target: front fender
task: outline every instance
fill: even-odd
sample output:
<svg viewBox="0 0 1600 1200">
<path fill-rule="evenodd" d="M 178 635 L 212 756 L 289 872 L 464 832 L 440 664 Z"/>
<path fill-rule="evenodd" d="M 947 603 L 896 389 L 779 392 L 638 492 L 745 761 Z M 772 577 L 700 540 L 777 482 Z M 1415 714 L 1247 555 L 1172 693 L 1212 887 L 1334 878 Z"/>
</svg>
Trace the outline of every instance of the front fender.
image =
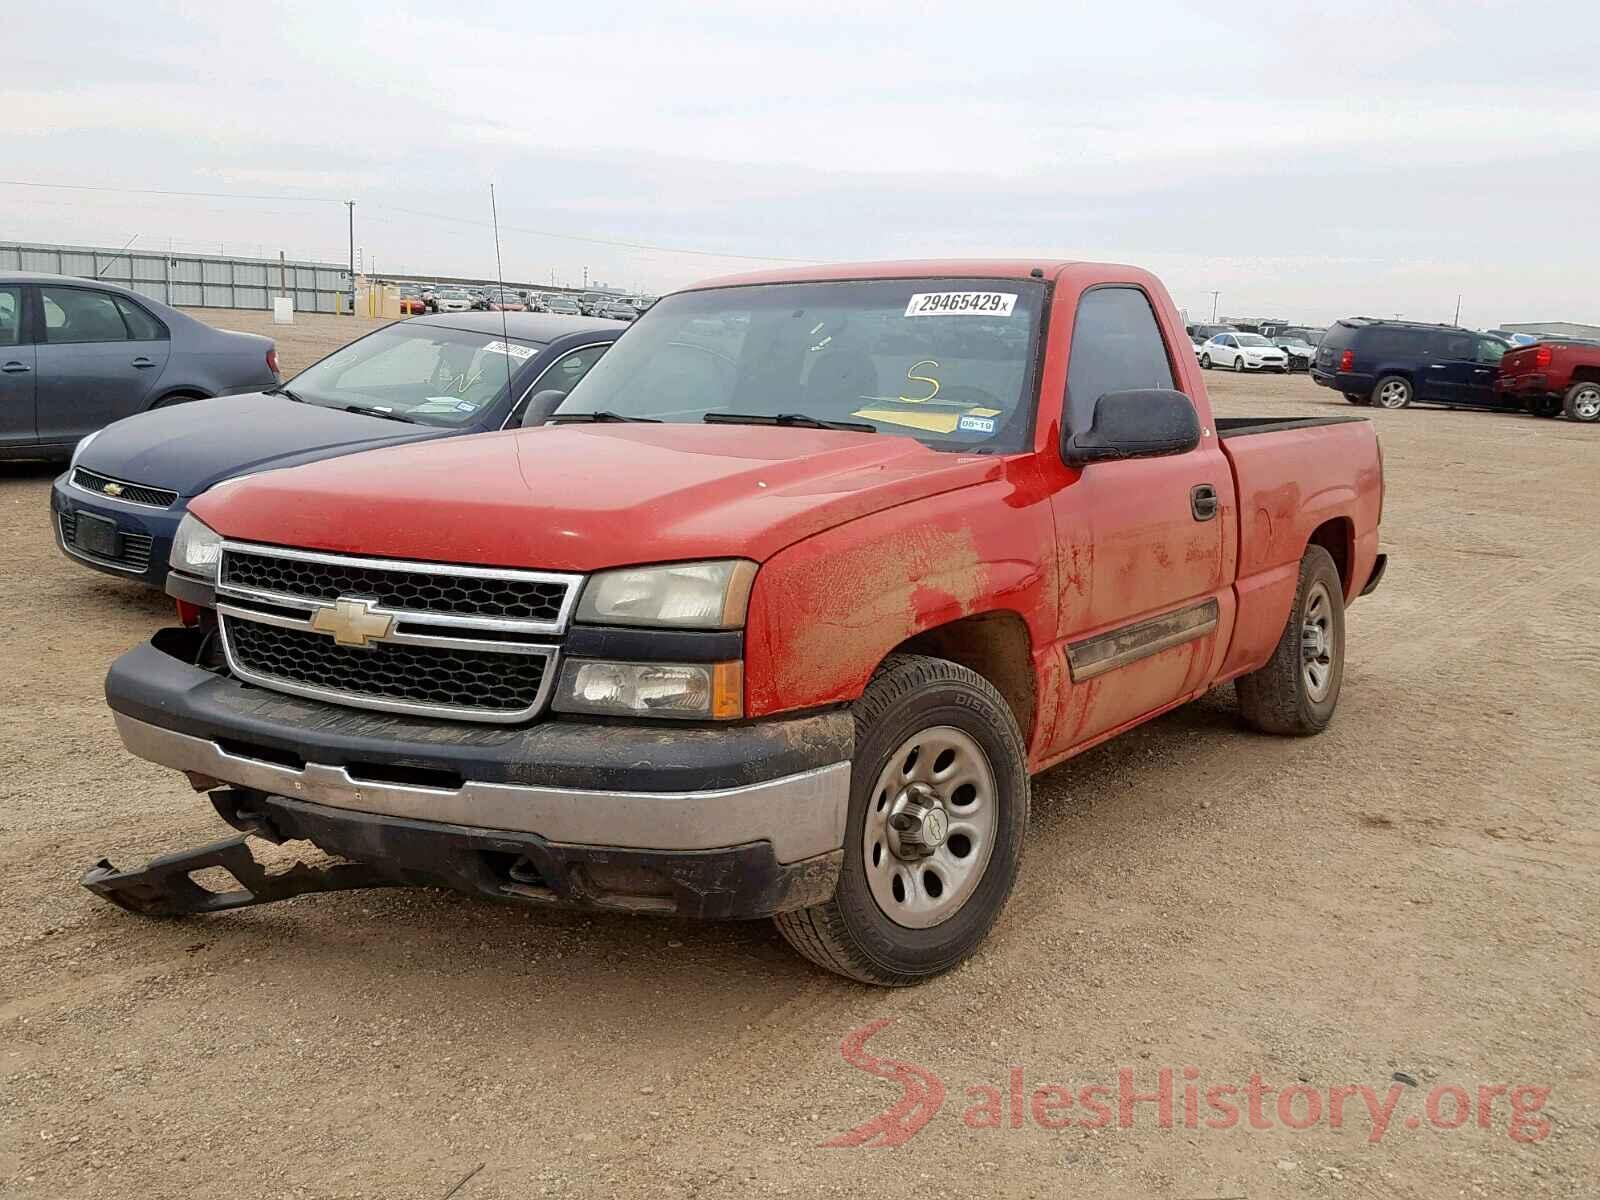
<svg viewBox="0 0 1600 1200">
<path fill-rule="evenodd" d="M 879 512 L 830 529 L 785 548 L 762 565 L 753 587 L 746 636 L 746 705 L 750 717 L 854 701 L 884 658 L 907 639 L 960 618 L 990 611 L 1013 611 L 1024 620 L 1035 646 L 1053 640 L 1056 588 L 1054 533 L 1047 499 L 1013 478 L 1004 477 Z"/>
</svg>

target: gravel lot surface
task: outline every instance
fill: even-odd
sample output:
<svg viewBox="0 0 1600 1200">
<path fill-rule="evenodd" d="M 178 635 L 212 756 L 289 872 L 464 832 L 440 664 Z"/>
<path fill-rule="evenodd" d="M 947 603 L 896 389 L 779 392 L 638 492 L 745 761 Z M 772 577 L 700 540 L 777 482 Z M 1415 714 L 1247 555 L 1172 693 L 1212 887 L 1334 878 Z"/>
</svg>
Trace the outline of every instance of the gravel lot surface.
<svg viewBox="0 0 1600 1200">
<path fill-rule="evenodd" d="M 1333 728 L 1313 740 L 1274 740 L 1244 731 L 1227 688 L 1039 778 L 1023 876 L 1006 914 L 975 961 L 915 991 L 881 992 L 823 975 L 789 952 L 769 923 L 711 924 L 532 911 L 434 891 L 331 894 L 185 923 L 138 920 L 79 889 L 78 875 L 103 854 L 124 866 L 230 833 L 178 776 L 124 754 L 100 695 L 106 664 L 168 619 L 168 601 L 65 562 L 48 534 L 48 466 L 0 463 L 0 550 L 10 614 L 0 640 L 0 1194 L 22 1197 L 411 1197 L 648 1196 L 846 1195 L 1223 1197 L 1594 1196 L 1599 1178 L 1600 758 L 1592 722 L 1600 681 L 1594 598 L 1600 591 L 1600 430 L 1520 416 L 1418 410 L 1377 413 L 1389 481 L 1383 540 L 1393 562 L 1384 588 L 1352 609 L 1343 701 Z M 841 1039 L 879 1021 L 866 1052 L 923 1068 L 943 1084 L 943 1108 L 901 1147 L 824 1147 L 898 1101 L 901 1085 L 846 1064 Z M 1351 410 L 1303 377 L 1212 375 L 1207 378 L 1222 414 L 1335 414 Z M 379 322 L 304 316 L 288 331 L 257 314 L 205 313 L 222 326 L 273 332 L 288 371 Z M 1046 1084 L 1109 1087 L 1110 1126 L 1042 1129 L 1026 1097 Z M 1210 1129 L 1206 1088 L 1249 1083 L 1264 1080 L 1263 1128 Z M 1172 1127 L 1149 1101 L 1118 1127 L 1118 1069 L 1154 1093 L 1162 1066 L 1175 1069 Z M 1330 1129 L 1330 1086 L 1369 1085 L 1381 1106 L 1398 1071 L 1397 1106 L 1381 1139 L 1359 1094 Z M 1304 1082 L 1320 1091 L 1321 1119 L 1304 1131 L 1284 1127 L 1275 1091 Z M 1514 1139 L 1510 1098 L 1479 1086 L 1545 1085 L 1549 1098 Z M 1197 1068 L 1198 1120 L 1185 1124 L 1185 1067 Z M 983 1127 L 988 1087 L 1003 1108 L 999 1128 Z M 1012 1117 L 1013 1068 L 1026 1096 Z"/>
</svg>

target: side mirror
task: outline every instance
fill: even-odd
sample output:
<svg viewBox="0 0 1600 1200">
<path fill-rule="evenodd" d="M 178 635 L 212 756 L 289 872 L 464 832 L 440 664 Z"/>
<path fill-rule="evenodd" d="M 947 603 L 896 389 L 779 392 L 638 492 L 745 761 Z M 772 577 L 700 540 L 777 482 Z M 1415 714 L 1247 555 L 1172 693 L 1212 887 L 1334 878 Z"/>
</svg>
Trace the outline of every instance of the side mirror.
<svg viewBox="0 0 1600 1200">
<path fill-rule="evenodd" d="M 1181 454 L 1199 446 L 1201 432 L 1197 410 L 1189 396 L 1173 390 L 1153 389 L 1107 393 L 1098 398 L 1090 430 L 1070 435 L 1063 446 L 1063 458 L 1068 465 L 1079 466 L 1096 461 Z"/>
<path fill-rule="evenodd" d="M 528 400 L 520 421 L 520 427 L 527 428 L 544 425 L 567 397 L 567 393 L 557 389 L 545 389 L 536 393 Z"/>
</svg>

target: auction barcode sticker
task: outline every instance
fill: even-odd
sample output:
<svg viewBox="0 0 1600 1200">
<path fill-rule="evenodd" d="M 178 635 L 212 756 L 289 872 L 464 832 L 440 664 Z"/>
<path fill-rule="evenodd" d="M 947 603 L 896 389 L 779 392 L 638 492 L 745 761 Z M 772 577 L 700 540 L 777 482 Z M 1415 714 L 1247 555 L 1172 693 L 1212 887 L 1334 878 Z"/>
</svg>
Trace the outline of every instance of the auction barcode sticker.
<svg viewBox="0 0 1600 1200">
<path fill-rule="evenodd" d="M 520 360 L 525 360 L 534 356 L 536 352 L 531 348 L 502 341 L 491 341 L 483 347 L 484 352 L 504 354 Z"/>
<path fill-rule="evenodd" d="M 903 316 L 962 315 L 1007 316 L 1012 314 L 1017 298 L 1017 294 L 977 291 L 919 293 L 911 295 Z"/>
</svg>

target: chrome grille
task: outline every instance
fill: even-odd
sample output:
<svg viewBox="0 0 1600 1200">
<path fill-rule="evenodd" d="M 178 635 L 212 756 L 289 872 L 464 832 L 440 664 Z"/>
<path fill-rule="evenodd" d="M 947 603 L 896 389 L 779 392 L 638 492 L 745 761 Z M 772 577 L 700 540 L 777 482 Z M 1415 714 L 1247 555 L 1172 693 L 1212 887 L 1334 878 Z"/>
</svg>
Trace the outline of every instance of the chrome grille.
<svg viewBox="0 0 1600 1200">
<path fill-rule="evenodd" d="M 63 543 L 76 555 L 90 561 L 104 563 L 134 573 L 142 573 L 148 568 L 152 550 L 152 535 L 125 531 L 120 531 L 121 554 L 116 558 L 110 558 L 88 552 L 75 545 L 76 529 L 76 512 L 69 511 L 57 513 Z"/>
<path fill-rule="evenodd" d="M 473 718 L 522 718 L 538 712 L 550 663 L 547 653 L 505 653 L 501 651 L 381 641 L 364 648 L 344 647 L 321 633 L 239 619 L 234 615 L 221 619 L 227 652 L 240 670 L 264 686 L 283 685 L 312 694 L 336 693 L 347 702 L 411 708 L 439 713 L 451 712 Z"/>
<path fill-rule="evenodd" d="M 217 592 L 222 644 L 231 670 L 240 679 L 263 687 L 357 707 L 501 723 L 529 720 L 542 712 L 556 673 L 558 651 L 540 637 L 565 632 L 581 580 L 574 575 L 362 558 L 232 542 L 224 543 Z"/>
<path fill-rule="evenodd" d="M 74 486 L 84 491 L 130 503 L 160 508 L 170 507 L 177 499 L 177 491 L 151 487 L 105 476 L 78 466 L 73 472 L 72 482 Z"/>
<path fill-rule="evenodd" d="M 382 607 L 403 612 L 444 614 L 534 623 L 546 630 L 562 625 L 575 580 L 567 576 L 295 553 L 230 545 L 225 548 L 220 577 L 224 586 L 266 594 L 329 601 L 348 595 L 375 599 Z"/>
</svg>

